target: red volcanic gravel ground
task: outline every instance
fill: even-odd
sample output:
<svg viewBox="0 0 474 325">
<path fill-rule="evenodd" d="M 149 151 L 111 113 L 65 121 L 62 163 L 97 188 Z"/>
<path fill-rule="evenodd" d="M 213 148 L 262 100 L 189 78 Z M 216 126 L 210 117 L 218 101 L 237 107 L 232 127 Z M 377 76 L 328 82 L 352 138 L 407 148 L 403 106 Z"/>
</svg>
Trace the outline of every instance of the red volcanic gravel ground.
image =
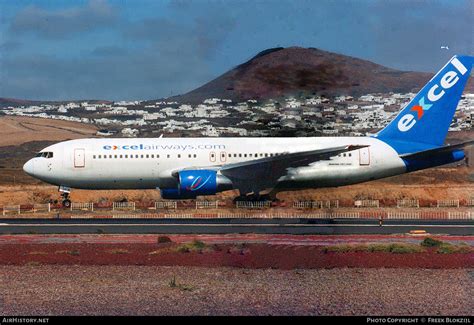
<svg viewBox="0 0 474 325">
<path fill-rule="evenodd" d="M 219 268 L 137 266 L 46 266 L 0 266 L 0 314 L 9 315 L 432 315 L 474 315 L 473 284 L 474 270 L 463 269 L 443 270 L 413 269 L 364 269 L 352 268 L 292 270 Z"/>
<path fill-rule="evenodd" d="M 432 250 L 422 253 L 401 254 L 385 253 L 354 252 L 340 253 L 330 252 L 326 253 L 316 246 L 299 246 L 255 244 L 232 245 L 226 244 L 212 245 L 200 252 L 179 252 L 175 250 L 176 244 L 25 244 L 21 245 L 0 245 L 0 264 L 9 265 L 42 264 L 85 265 L 115 265 L 196 266 L 217 267 L 226 266 L 248 268 L 274 268 L 283 269 L 306 268 L 361 267 L 366 268 L 474 268 L 474 253 L 439 254 Z"/>
<path fill-rule="evenodd" d="M 433 248 L 421 253 L 396 254 L 390 253 L 348 252 L 344 253 L 324 252 L 323 245 L 397 242 L 419 244 L 423 238 L 407 236 L 255 236 L 169 235 L 173 242 L 157 244 L 158 236 L 90 235 L 71 236 L 61 235 L 0 235 L 0 315 L 426 315 L 474 315 L 474 253 L 439 254 Z M 194 239 L 203 240 L 207 245 L 199 251 L 179 252 L 177 247 Z M 450 243 L 465 242 L 472 246 L 473 237 L 447 237 L 437 238 Z"/>
<path fill-rule="evenodd" d="M 176 251 L 177 244 L 173 243 L 162 244 L 152 243 L 105 244 L 89 243 L 68 243 L 66 244 L 0 244 L 0 264 L 9 265 L 48 264 L 71 265 L 128 265 L 173 266 L 228 267 L 289 269 L 302 268 L 326 268 L 349 267 L 374 268 L 474 268 L 474 253 L 439 254 L 433 248 L 421 253 L 400 254 L 380 252 L 324 252 L 320 247 L 312 245 L 298 245 L 238 244 L 212 244 L 200 251 L 180 252 Z"/>
</svg>

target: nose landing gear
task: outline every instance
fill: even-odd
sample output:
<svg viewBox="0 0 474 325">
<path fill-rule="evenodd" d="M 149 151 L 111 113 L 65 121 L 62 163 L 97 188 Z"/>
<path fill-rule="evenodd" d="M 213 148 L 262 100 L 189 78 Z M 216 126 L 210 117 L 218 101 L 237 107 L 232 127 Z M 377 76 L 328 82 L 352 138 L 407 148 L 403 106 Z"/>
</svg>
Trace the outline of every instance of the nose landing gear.
<svg viewBox="0 0 474 325">
<path fill-rule="evenodd" d="M 60 186 L 58 191 L 61 192 L 62 202 L 62 206 L 65 208 L 70 208 L 71 204 L 71 200 L 69 199 L 69 195 L 71 191 L 70 187 Z"/>
<path fill-rule="evenodd" d="M 67 197 L 69 197 L 69 193 L 64 193 L 60 195 L 63 197 L 62 203 L 62 206 L 66 208 L 70 208 L 71 204 L 71 200 Z"/>
</svg>

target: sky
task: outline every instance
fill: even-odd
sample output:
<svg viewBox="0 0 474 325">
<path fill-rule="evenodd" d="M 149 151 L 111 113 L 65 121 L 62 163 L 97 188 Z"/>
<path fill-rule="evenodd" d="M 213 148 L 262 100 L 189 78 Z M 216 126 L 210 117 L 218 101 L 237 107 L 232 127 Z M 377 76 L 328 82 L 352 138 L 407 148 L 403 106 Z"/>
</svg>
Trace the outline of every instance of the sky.
<svg viewBox="0 0 474 325">
<path fill-rule="evenodd" d="M 156 99 L 184 93 L 200 86 L 268 48 L 297 46 L 312 47 L 369 60 L 395 69 L 415 71 L 435 72 L 455 54 L 474 55 L 474 0 L 253 0 L 35 0 L 0 0 L 0 97 L 43 100 L 102 99 L 113 100 L 137 100 Z M 449 51 L 440 47 L 449 45 Z"/>
</svg>

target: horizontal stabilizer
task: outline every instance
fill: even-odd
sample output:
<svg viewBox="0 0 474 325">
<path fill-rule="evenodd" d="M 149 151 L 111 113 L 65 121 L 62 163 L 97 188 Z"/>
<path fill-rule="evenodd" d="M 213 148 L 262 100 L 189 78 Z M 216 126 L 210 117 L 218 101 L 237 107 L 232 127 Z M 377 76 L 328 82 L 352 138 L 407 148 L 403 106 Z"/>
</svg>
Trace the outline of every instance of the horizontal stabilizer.
<svg viewBox="0 0 474 325">
<path fill-rule="evenodd" d="M 437 148 L 427 150 L 414 153 L 400 155 L 400 157 L 404 159 L 413 158 L 427 158 L 435 156 L 441 154 L 452 152 L 456 150 L 465 148 L 466 147 L 474 145 L 474 140 L 470 140 L 472 141 L 469 141 L 453 145 L 449 145 Z"/>
<path fill-rule="evenodd" d="M 405 163 L 407 172 L 410 172 L 423 169 L 439 166 L 456 162 L 461 160 L 465 158 L 465 154 L 463 148 L 474 145 L 474 141 L 470 141 L 454 145 L 450 145 L 426 150 L 408 154 L 400 155 L 404 162 Z"/>
</svg>

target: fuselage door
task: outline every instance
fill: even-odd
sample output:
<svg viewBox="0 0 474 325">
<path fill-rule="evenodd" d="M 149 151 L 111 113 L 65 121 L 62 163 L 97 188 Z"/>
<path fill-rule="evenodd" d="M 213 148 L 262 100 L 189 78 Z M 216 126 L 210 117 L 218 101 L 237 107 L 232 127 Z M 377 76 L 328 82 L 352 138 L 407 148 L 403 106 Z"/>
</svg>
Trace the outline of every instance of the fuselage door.
<svg viewBox="0 0 474 325">
<path fill-rule="evenodd" d="M 366 147 L 359 149 L 359 161 L 361 166 L 366 166 L 370 165 L 370 154 L 369 147 Z"/>
<path fill-rule="evenodd" d="M 84 168 L 85 166 L 85 149 L 74 149 L 74 167 L 77 168 Z"/>
</svg>

